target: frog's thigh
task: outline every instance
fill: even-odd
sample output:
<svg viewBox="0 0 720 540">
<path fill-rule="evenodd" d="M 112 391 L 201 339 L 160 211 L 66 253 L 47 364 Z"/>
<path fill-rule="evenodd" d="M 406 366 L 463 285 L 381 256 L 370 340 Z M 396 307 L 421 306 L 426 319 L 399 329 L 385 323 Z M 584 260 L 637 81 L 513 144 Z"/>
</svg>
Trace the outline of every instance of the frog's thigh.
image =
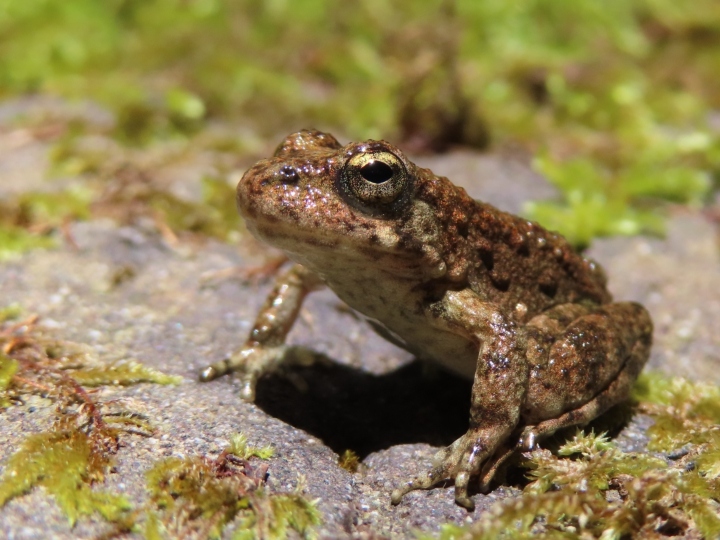
<svg viewBox="0 0 720 540">
<path fill-rule="evenodd" d="M 627 392 L 648 358 L 652 332 L 652 324 L 646 309 L 637 303 L 623 302 L 605 305 L 578 317 L 570 323 L 551 345 L 552 335 L 543 335 L 539 328 L 535 326 L 534 346 L 529 347 L 530 379 L 523 417 L 525 425 L 534 424 L 547 420 L 556 423 L 561 415 L 566 419 L 561 422 L 562 426 L 587 422 L 627 396 Z M 539 344 L 544 342 L 547 347 L 546 356 Z M 576 421 L 568 420 L 574 414 Z M 528 326 L 533 327 L 533 320 Z"/>
<path fill-rule="evenodd" d="M 487 492 L 493 478 L 500 467 L 518 448 L 533 449 L 536 441 L 566 427 L 587 423 L 627 397 L 633 384 L 649 356 L 652 333 L 652 323 L 646 311 L 641 305 L 633 303 L 617 303 L 605 306 L 591 315 L 612 319 L 614 323 L 620 323 L 630 330 L 629 335 L 622 338 L 630 341 L 629 352 L 619 370 L 596 395 L 577 407 L 533 425 L 527 425 L 513 447 L 512 442 L 497 450 L 495 454 L 485 465 L 481 474 L 480 492 Z M 550 349 L 550 355 L 543 355 L 542 337 L 536 334 L 534 338 L 534 354 L 545 357 L 534 359 L 547 367 L 549 360 L 558 360 L 552 354 L 554 347 Z M 569 326 L 567 332 L 574 332 L 589 325 L 597 324 L 599 318 L 584 314 Z M 541 402 L 536 382 L 530 384 L 527 408 L 531 408 Z M 546 315 L 555 321 L 562 321 L 572 310 L 559 305 L 560 311 Z M 551 342 L 553 336 L 545 336 L 545 343 Z M 542 385 L 542 392 L 553 391 Z M 600 326 L 608 328 L 607 321 Z"/>
</svg>

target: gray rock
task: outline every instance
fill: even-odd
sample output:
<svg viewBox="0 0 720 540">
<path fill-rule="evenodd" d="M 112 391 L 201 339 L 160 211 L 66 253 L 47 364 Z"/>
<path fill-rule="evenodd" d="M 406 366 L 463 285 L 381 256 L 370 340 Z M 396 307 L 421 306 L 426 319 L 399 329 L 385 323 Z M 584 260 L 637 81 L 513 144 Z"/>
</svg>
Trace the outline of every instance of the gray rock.
<svg viewBox="0 0 720 540">
<path fill-rule="evenodd" d="M 98 398 L 123 400 L 127 407 L 149 414 L 158 432 L 151 438 L 128 436 L 117 458 L 117 471 L 108 475 L 107 488 L 126 495 L 138 506 L 146 500 L 143 474 L 159 457 L 217 454 L 235 432 L 244 432 L 253 445 L 273 445 L 277 453 L 269 462 L 269 486 L 272 491 L 293 490 L 303 475 L 308 497 L 319 498 L 323 521 L 321 536 L 329 538 L 411 537 L 416 530 L 435 532 L 443 522 L 466 523 L 477 519 L 491 504 L 519 493 L 516 487 L 501 486 L 488 495 L 476 495 L 477 510 L 470 514 L 453 503 L 452 486 L 409 494 L 397 508 L 388 503 L 391 488 L 429 464 L 434 451 L 465 431 L 469 384 L 442 373 L 425 374 L 406 353 L 385 342 L 328 291 L 311 296 L 289 341 L 321 353 L 333 361 L 293 370 L 288 376 L 274 376 L 260 382 L 256 404 L 242 402 L 231 377 L 204 384 L 195 381 L 200 368 L 225 356 L 243 342 L 270 284 L 253 285 L 232 279 L 206 280 L 213 272 L 263 263 L 264 255 L 249 241 L 237 247 L 210 241 L 202 245 L 171 247 L 149 230 L 98 220 L 71 226 L 79 251 L 65 245 L 55 250 L 35 251 L 0 266 L 0 304 L 19 303 L 27 313 L 39 313 L 43 324 L 61 338 L 90 344 L 99 357 L 109 362 L 130 357 L 184 379 L 179 386 L 140 385 L 128 388 L 100 388 Z M 717 322 L 720 318 L 716 228 L 696 213 L 672 219 L 668 240 L 638 238 L 597 241 L 590 253 L 606 266 L 616 297 L 646 303 L 656 322 L 656 344 L 650 366 L 697 379 L 719 381 Z M 516 212 L 527 198 L 554 194 L 548 184 L 517 161 L 463 152 L 421 161 L 467 187 L 472 195 Z M 42 490 L 35 490 L 0 509 L 0 535 L 9 538 L 87 538 L 105 529 L 101 520 L 82 520 L 71 530 L 55 504 Z M 36 398 L 0 414 L 0 468 L 28 433 L 47 429 L 53 408 L 49 401 Z M 621 448 L 641 450 L 648 417 L 638 417 L 618 437 Z M 350 447 L 364 458 L 360 472 L 352 474 L 337 466 L 338 454 Z M 16 166 L 41 179 L 46 161 L 35 158 Z M 6 154 L 0 154 L 0 193 L 8 193 L 9 171 Z M 116 284 L 114 277 L 128 269 L 130 277 Z"/>
</svg>

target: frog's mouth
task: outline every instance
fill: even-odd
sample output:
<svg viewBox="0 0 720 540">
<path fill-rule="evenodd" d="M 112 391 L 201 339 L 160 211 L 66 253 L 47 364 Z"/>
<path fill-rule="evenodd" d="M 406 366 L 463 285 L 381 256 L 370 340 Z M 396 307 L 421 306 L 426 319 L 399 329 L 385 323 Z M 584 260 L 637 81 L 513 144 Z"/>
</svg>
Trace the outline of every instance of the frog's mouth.
<svg viewBox="0 0 720 540">
<path fill-rule="evenodd" d="M 415 238 L 409 239 L 394 222 L 358 216 L 353 213 L 344 221 L 335 216 L 336 221 L 327 220 L 324 227 L 316 224 L 314 214 L 310 213 L 288 216 L 288 207 L 284 207 L 277 213 L 262 212 L 253 214 L 243 211 L 248 229 L 258 239 L 285 252 L 290 259 L 310 269 L 328 281 L 346 278 L 349 274 L 375 276 L 386 274 L 413 281 L 439 277 L 445 273 L 445 264 L 430 243 L 424 243 Z"/>
</svg>

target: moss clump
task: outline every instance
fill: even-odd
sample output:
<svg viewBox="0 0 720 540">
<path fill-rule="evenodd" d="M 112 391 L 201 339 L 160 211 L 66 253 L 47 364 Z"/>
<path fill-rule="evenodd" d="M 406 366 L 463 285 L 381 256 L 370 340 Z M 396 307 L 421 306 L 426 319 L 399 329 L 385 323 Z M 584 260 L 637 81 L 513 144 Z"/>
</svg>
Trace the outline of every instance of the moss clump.
<svg viewBox="0 0 720 540">
<path fill-rule="evenodd" d="M 96 386 L 115 385 L 127 386 L 145 382 L 161 384 L 177 384 L 181 381 L 180 377 L 167 375 L 135 361 L 129 361 L 112 365 L 90 367 L 86 367 L 72 370 L 72 376 L 79 384 L 92 387 Z"/>
<path fill-rule="evenodd" d="M 212 237 L 226 241 L 237 239 L 240 226 L 240 221 L 235 202 L 235 188 L 227 183 L 224 179 L 205 177 L 202 181 L 202 199 L 199 203 L 182 200 L 163 190 L 156 190 L 149 193 L 147 198 L 144 202 L 149 210 L 156 216 L 174 233 L 190 233 L 195 235 Z"/>
<path fill-rule="evenodd" d="M 259 447 L 250 446 L 247 442 L 247 438 L 243 433 L 232 435 L 229 446 L 225 450 L 225 452 L 245 460 L 255 457 L 265 460 L 270 459 L 274 454 L 274 450 L 271 446 Z"/>
<path fill-rule="evenodd" d="M 285 539 L 292 530 L 304 538 L 314 538 L 313 527 L 319 523 L 319 514 L 314 502 L 309 501 L 298 492 L 290 494 L 270 494 L 263 487 L 268 468 L 267 464 L 254 464 L 251 457 L 267 458 L 272 455 L 272 448 L 255 448 L 247 445 L 245 435 L 239 434 L 232 437 L 230 445 L 215 459 L 199 456 L 184 458 L 168 458 L 157 463 L 146 475 L 151 500 L 145 524 L 145 538 L 152 539 L 187 537 L 202 537 L 219 538 L 228 525 L 233 524 L 235 539 Z"/>
<path fill-rule="evenodd" d="M 360 459 L 358 455 L 353 450 L 347 449 L 340 456 L 338 460 L 338 465 L 349 472 L 354 473 L 358 471 L 360 464 Z"/>
<path fill-rule="evenodd" d="M 87 348 L 79 344 L 61 341 L 44 335 L 38 326 L 36 317 L 32 316 L 20 321 L 0 323 L 0 406 L 8 407 L 23 400 L 25 395 L 37 393 L 55 402 L 55 420 L 48 431 L 28 436 L 7 462 L 0 484 L 0 506 L 38 486 L 43 486 L 55 499 L 72 525 L 79 517 L 97 513 L 113 523 L 122 531 L 132 526 L 131 504 L 124 498 L 99 489 L 94 485 L 102 482 L 113 462 L 113 457 L 120 448 L 120 435 L 129 432 L 147 436 L 153 433 L 147 418 L 139 414 L 102 403 L 85 390 L 81 383 L 82 378 L 93 384 L 131 384 L 146 380 L 168 384 L 177 380 L 135 363 L 102 368 Z"/>
<path fill-rule="evenodd" d="M 88 432 L 81 430 L 77 424 L 65 421 L 63 426 L 56 424 L 51 431 L 29 436 L 7 463 L 4 474 L 0 482 L 0 507 L 15 496 L 21 495 L 38 486 L 42 486 L 53 496 L 72 526 L 79 517 L 99 513 L 108 521 L 118 522 L 126 518 L 131 506 L 124 497 L 92 488 L 91 483 L 102 479 L 110 463 L 109 450 L 116 449 L 117 441 L 113 433 L 103 426 L 93 429 Z"/>
<path fill-rule="evenodd" d="M 143 159 L 135 154 L 134 159 L 126 156 L 112 154 L 118 149 L 110 149 L 88 182 L 97 186 L 97 191 L 89 210 L 91 217 L 109 217 L 123 224 L 154 223 L 157 230 L 169 244 L 173 245 L 182 240 L 195 240 L 210 237 L 226 241 L 236 241 L 240 235 L 241 223 L 235 204 L 235 188 L 228 183 L 223 176 L 206 176 L 201 179 L 199 197 L 194 200 L 179 197 L 173 193 L 166 181 L 159 178 L 161 168 L 187 158 L 184 152 L 169 152 L 161 157 L 145 155 Z M 144 159 L 156 164 L 139 166 L 136 162 Z"/>
<path fill-rule="evenodd" d="M 670 379 L 654 374 L 643 374 L 636 385 L 635 394 L 640 410 L 652 416 L 656 422 L 648 432 L 650 449 L 667 454 L 623 452 L 603 435 L 578 433 L 560 448 L 557 456 L 544 449 L 526 454 L 530 481 L 519 498 L 500 503 L 478 522 L 468 528 L 447 525 L 440 534 L 441 539 L 463 539 L 598 538 L 602 539 L 684 537 L 717 538 L 720 534 L 720 427 L 720 390 L 717 386 L 690 382 L 681 378 Z"/>
<path fill-rule="evenodd" d="M 55 246 L 55 241 L 49 237 L 31 233 L 21 228 L 8 226 L 0 227 L 0 261 L 8 260 L 14 257 L 18 254 L 38 248 L 48 248 Z"/>
<path fill-rule="evenodd" d="M 18 254 L 32 249 L 44 247 L 53 247 L 57 241 L 49 234 L 64 227 L 71 220 L 88 218 L 91 193 L 83 189 L 72 189 L 56 193 L 27 193 L 8 198 L 0 203 L 0 261 L 9 259 Z"/>
<path fill-rule="evenodd" d="M 528 204 L 525 209 L 526 213 L 550 229 L 562 231 L 571 243 L 584 248 L 595 236 L 632 235 L 643 233 L 660 234 L 664 232 L 664 220 L 658 206 L 660 200 L 670 200 L 687 204 L 699 204 L 711 188 L 710 176 L 687 167 L 665 167 L 659 172 L 660 164 L 634 164 L 631 171 L 614 172 L 598 164 L 588 157 L 559 162 L 546 157 L 536 159 L 536 167 L 562 191 L 562 200 L 554 202 L 536 202 Z"/>
<path fill-rule="evenodd" d="M 226 241 L 236 241 L 241 235 L 241 223 L 235 204 L 235 190 L 224 178 L 213 176 L 204 177 L 201 182 L 199 200 L 187 200 L 174 195 L 168 186 L 156 180 L 155 170 L 140 168 L 112 155 L 112 149 L 105 149 L 100 155 L 86 156 L 86 151 L 74 149 L 72 143 L 62 140 L 63 151 L 57 153 L 56 169 L 79 168 L 75 173 L 87 173 L 81 185 L 53 193 L 30 192 L 8 198 L 0 203 L 0 261 L 9 259 L 32 249 L 56 247 L 59 237 L 71 245 L 75 245 L 67 225 L 75 221 L 93 218 L 110 217 L 123 224 L 135 224 L 141 221 L 154 222 L 159 233 L 172 245 L 183 239 L 200 239 L 211 237 Z"/>
<path fill-rule="evenodd" d="M 639 380 L 633 396 L 640 401 L 640 409 L 654 417 L 656 423 L 647 431 L 650 438 L 648 446 L 650 450 L 670 453 L 676 455 L 691 455 L 693 464 L 703 476 L 717 478 L 720 474 L 720 423 L 720 386 L 704 383 L 693 383 L 681 378 L 668 379 L 656 374 L 644 374 Z"/>
</svg>

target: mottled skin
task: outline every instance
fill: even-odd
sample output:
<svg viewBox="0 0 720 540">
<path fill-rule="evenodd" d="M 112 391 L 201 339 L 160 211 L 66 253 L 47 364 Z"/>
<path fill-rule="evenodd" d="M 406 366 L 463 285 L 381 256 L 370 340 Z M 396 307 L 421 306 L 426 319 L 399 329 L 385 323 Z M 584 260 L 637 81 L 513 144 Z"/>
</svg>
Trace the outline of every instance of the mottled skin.
<svg viewBox="0 0 720 540">
<path fill-rule="evenodd" d="M 272 158 L 260 161 L 244 174 L 237 191 L 238 207 L 253 235 L 285 251 L 296 264 L 280 275 L 244 347 L 231 358 L 205 369 L 200 377 L 205 381 L 235 370 L 244 382 L 243 396 L 252 400 L 257 378 L 283 364 L 284 342 L 306 294 L 326 284 L 349 305 L 367 317 L 379 333 L 422 359 L 432 361 L 473 380 L 468 432 L 436 455 L 433 468 L 393 491 L 392 501 L 397 504 L 407 492 L 454 478 L 456 502 L 470 509 L 474 505 L 467 492 L 470 478 L 478 476 L 484 491 L 501 463 L 518 448 L 532 448 L 536 440 L 566 426 L 586 423 L 625 398 L 648 357 L 653 324 L 643 306 L 633 303 L 612 303 L 600 266 L 576 253 L 564 238 L 528 221 L 471 199 L 462 188 L 409 162 L 399 150 L 386 142 L 369 141 L 341 146 L 332 136 L 315 131 L 303 131 L 287 136 Z"/>
</svg>

